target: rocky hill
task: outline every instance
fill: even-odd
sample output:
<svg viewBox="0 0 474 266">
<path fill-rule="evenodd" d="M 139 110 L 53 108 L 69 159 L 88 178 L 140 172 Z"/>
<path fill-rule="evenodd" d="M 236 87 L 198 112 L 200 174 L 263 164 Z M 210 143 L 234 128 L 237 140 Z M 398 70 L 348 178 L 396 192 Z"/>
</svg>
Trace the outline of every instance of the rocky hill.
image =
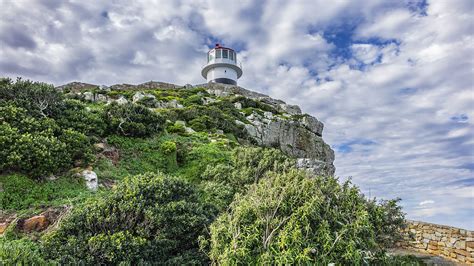
<svg viewBox="0 0 474 266">
<path fill-rule="evenodd" d="M 58 90 L 65 92 L 68 97 L 81 99 L 92 102 L 109 104 L 113 102 L 124 104 L 131 102 L 135 103 L 146 100 L 150 109 L 163 108 L 167 109 L 184 108 L 184 104 L 175 98 L 158 98 L 155 90 L 163 91 L 170 90 L 191 90 L 197 88 L 204 88 L 208 95 L 198 92 L 201 106 L 225 99 L 231 99 L 236 109 L 240 111 L 244 118 L 235 120 L 235 124 L 243 126 L 250 137 L 259 146 L 278 148 L 290 156 L 296 158 L 298 167 L 307 169 L 317 174 L 333 175 L 335 171 L 334 163 L 334 151 L 324 141 L 322 137 L 324 125 L 314 117 L 308 114 L 303 114 L 299 106 L 286 104 L 283 100 L 274 99 L 266 95 L 248 90 L 238 86 L 214 83 L 193 86 L 188 84 L 184 86 L 161 82 L 151 82 L 136 85 L 126 84 L 117 84 L 109 87 L 77 82 L 68 83 L 57 87 Z M 249 98 L 252 102 L 254 108 L 248 105 Z M 260 103 L 263 109 L 257 107 Z"/>
<path fill-rule="evenodd" d="M 334 175 L 334 152 L 323 140 L 323 124 L 311 115 L 303 113 L 299 107 L 237 86 L 216 84 L 187 85 L 183 86 L 160 82 L 149 82 L 137 85 L 121 84 L 106 86 L 75 82 L 56 87 L 46 83 L 0 78 L 0 265 L 43 265 L 82 264 L 86 265 L 155 264 L 187 265 L 236 264 L 258 265 L 263 264 L 353 264 L 396 265 L 417 262 L 416 258 L 388 254 L 386 250 L 402 239 L 404 215 L 396 200 L 378 201 L 365 197 L 351 181 L 340 182 Z"/>
</svg>

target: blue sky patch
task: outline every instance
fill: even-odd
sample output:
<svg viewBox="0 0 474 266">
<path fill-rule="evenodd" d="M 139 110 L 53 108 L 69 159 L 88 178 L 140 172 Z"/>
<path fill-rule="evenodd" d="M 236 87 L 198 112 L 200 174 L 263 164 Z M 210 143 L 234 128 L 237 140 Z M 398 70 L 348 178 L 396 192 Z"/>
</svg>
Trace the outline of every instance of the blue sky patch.
<svg viewBox="0 0 474 266">
<path fill-rule="evenodd" d="M 367 139 L 357 139 L 349 141 L 348 141 L 335 146 L 334 148 L 339 152 L 342 153 L 349 153 L 353 151 L 353 147 L 352 146 L 356 145 L 369 146 L 377 144 L 375 143 L 377 142 Z"/>
</svg>

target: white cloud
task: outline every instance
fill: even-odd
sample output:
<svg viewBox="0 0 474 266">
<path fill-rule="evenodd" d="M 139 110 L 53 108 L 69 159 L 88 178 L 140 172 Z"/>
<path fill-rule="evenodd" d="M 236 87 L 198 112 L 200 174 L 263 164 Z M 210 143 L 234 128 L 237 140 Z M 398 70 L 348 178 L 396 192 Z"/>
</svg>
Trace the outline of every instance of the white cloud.
<svg viewBox="0 0 474 266">
<path fill-rule="evenodd" d="M 419 203 L 420 206 L 431 204 L 433 204 L 436 203 L 432 200 L 426 200 Z"/>
</svg>

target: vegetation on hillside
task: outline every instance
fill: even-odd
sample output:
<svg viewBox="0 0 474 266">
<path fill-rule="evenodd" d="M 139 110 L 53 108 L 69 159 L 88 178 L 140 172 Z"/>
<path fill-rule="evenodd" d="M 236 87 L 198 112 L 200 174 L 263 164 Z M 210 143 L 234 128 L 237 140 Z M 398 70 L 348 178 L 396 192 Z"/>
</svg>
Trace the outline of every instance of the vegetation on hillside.
<svg viewBox="0 0 474 266">
<path fill-rule="evenodd" d="M 377 201 L 365 198 L 356 186 L 333 177 L 312 175 L 294 167 L 296 161 L 278 150 L 253 146 L 243 127 L 246 111 L 279 113 L 267 104 L 241 97 L 218 97 L 208 94 L 203 88 L 142 90 L 154 96 L 131 103 L 134 92 L 125 90 L 101 91 L 95 88 L 90 92 L 128 99 L 126 104 L 90 102 L 67 89 L 60 93 L 48 84 L 19 80 L 1 79 L 0 85 L 0 217 L 15 214 L 18 219 L 46 208 L 67 205 L 71 207 L 57 225 L 41 233 L 28 234 L 17 229 L 13 223 L 0 238 L 0 264 L 144 264 L 149 263 L 172 264 L 309 264 L 317 263 L 362 264 L 419 263 L 409 258 L 396 258 L 385 255 L 385 249 L 398 240 L 404 217 L 396 201 Z M 102 185 L 96 193 L 87 190 L 82 179 L 76 177 L 71 169 L 93 167 Z M 182 108 L 161 108 L 156 101 L 181 103 Z M 93 145 L 99 143 L 109 148 L 108 154 Z M 242 104 L 242 110 L 235 109 L 236 101 Z"/>
</svg>

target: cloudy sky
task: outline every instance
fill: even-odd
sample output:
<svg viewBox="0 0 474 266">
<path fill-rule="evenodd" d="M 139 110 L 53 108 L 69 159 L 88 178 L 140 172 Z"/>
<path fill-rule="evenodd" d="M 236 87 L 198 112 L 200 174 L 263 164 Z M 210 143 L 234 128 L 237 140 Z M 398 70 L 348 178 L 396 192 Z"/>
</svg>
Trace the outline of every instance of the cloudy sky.
<svg viewBox="0 0 474 266">
<path fill-rule="evenodd" d="M 201 0 L 195 1 L 164 1 L 0 0 L 0 76 L 22 77 L 60 85 L 72 81 L 80 81 L 97 84 L 140 83 L 152 80 L 183 84 L 203 83 L 199 68 L 205 63 L 207 50 L 217 42 L 235 48 L 243 65 L 244 75 L 239 81 L 241 86 L 296 104 L 325 123 L 324 139 L 336 150 L 337 175 L 344 179 L 351 177 L 365 194 L 382 198 L 401 197 L 408 218 L 474 229 L 474 98 L 473 77 L 474 55 L 473 28 L 474 0 L 407 1 L 391 0 L 345 0 L 243 1 Z"/>
</svg>

